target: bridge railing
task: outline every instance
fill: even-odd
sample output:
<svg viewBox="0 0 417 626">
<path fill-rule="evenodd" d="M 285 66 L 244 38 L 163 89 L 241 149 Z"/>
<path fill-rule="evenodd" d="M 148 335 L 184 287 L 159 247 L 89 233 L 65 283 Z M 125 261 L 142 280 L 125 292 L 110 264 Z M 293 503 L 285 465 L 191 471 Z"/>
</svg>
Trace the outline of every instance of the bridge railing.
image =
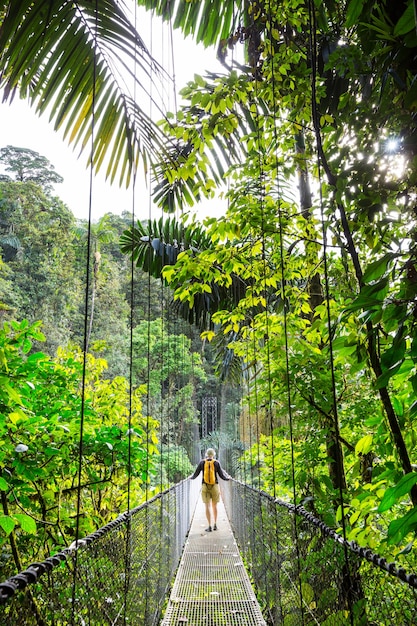
<svg viewBox="0 0 417 626">
<path fill-rule="evenodd" d="M 369 550 L 361 548 L 355 543 L 345 541 L 334 531 L 301 507 L 295 507 L 232 479 L 222 483 L 222 495 L 230 522 L 245 563 L 251 574 L 258 599 L 268 624 L 291 626 L 301 625 L 342 626 L 383 626 L 392 625 L 411 626 L 417 624 L 417 575 L 410 574 Z"/>
<path fill-rule="evenodd" d="M 5 626 L 49 626 L 88 625 L 95 626 L 131 624 L 145 626 L 156 626 L 159 622 L 162 608 L 175 571 L 178 565 L 197 501 L 200 486 L 198 482 L 187 479 L 140 506 L 121 516 L 98 531 L 40 563 L 34 563 L 22 572 L 0 584 L 0 625 Z"/>
</svg>

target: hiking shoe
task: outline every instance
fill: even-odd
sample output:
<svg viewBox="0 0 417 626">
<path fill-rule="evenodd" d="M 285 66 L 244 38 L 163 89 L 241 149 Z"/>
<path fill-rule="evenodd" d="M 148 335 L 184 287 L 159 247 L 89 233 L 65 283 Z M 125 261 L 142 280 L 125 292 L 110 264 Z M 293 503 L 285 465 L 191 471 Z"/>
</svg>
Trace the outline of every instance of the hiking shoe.
<svg viewBox="0 0 417 626">
<path fill-rule="evenodd" d="M 217 530 L 217 526 L 218 525 L 214 524 L 213 529 L 215 532 Z"/>
<path fill-rule="evenodd" d="M 204 530 L 207 532 L 212 532 L 212 527 L 210 526 Z"/>
</svg>

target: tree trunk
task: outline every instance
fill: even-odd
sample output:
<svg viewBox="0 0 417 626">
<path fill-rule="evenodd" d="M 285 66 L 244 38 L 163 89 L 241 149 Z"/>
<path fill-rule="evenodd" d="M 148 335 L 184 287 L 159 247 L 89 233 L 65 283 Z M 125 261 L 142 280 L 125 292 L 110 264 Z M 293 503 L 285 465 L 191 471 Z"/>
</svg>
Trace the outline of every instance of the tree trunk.
<svg viewBox="0 0 417 626">
<path fill-rule="evenodd" d="M 390 395 L 387 387 L 383 387 L 378 390 L 385 413 L 387 417 L 393 440 L 402 468 L 405 474 L 412 472 L 413 470 L 405 442 L 398 419 L 394 410 Z M 347 218 L 345 209 L 341 202 L 337 202 L 337 208 L 340 213 L 343 232 L 346 240 L 347 249 L 350 255 L 358 282 L 360 289 L 363 285 L 363 274 L 359 258 Z M 369 320 L 366 325 L 368 338 L 367 350 L 372 370 L 377 379 L 382 373 L 381 363 L 376 348 L 376 336 L 378 331 Z M 314 120 L 319 155 L 330 186 L 336 188 L 337 179 L 330 169 L 322 147 L 320 131 L 317 120 Z M 414 485 L 410 493 L 411 500 L 414 506 L 417 506 L 417 485 Z"/>
<path fill-rule="evenodd" d="M 346 483 L 343 453 L 337 431 L 337 425 L 333 424 L 326 439 L 326 449 L 328 460 L 329 476 L 335 489 L 337 490 L 346 488 Z M 304 134 L 301 132 L 295 135 L 296 151 L 300 157 L 298 169 L 299 192 L 301 213 L 307 222 L 311 219 L 312 200 L 308 173 L 308 169 L 300 164 L 305 162 L 305 149 Z M 316 271 L 309 280 L 308 289 L 310 306 L 312 311 L 311 316 L 311 322 L 314 318 L 316 309 L 319 305 L 323 304 L 324 300 L 322 284 L 320 273 Z M 306 250 L 306 256 L 316 257 L 316 251 L 311 248 L 317 244 L 314 244 L 310 241 L 306 240 L 305 244 Z M 337 412 L 335 405 L 332 411 L 333 422 L 337 419 Z M 311 267 L 319 266 L 318 259 L 312 258 Z"/>
</svg>

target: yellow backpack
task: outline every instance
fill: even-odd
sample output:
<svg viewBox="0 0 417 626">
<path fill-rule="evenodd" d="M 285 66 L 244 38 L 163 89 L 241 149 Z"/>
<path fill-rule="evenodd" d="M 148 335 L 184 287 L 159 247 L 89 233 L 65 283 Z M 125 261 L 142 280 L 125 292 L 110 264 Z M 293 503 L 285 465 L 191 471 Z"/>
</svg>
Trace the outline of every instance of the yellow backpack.
<svg viewBox="0 0 417 626">
<path fill-rule="evenodd" d="M 204 483 L 210 485 L 215 484 L 216 480 L 215 479 L 215 475 L 214 460 L 212 459 L 207 459 L 205 460 L 204 469 Z"/>
</svg>

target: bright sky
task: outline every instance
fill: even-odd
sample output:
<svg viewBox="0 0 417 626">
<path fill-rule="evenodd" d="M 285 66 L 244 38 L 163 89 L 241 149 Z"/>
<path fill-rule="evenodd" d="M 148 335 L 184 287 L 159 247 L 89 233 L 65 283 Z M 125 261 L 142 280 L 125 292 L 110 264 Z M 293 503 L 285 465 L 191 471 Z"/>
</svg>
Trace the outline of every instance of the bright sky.
<svg viewBox="0 0 417 626">
<path fill-rule="evenodd" d="M 87 219 L 89 211 L 90 177 L 87 165 L 87 152 L 79 157 L 62 137 L 48 122 L 47 116 L 40 117 L 23 101 L 15 99 L 11 105 L 0 103 L 0 148 L 10 145 L 33 150 L 44 156 L 54 165 L 56 172 L 64 178 L 64 183 L 55 186 L 56 193 L 77 217 Z M 133 206 L 138 219 L 148 218 L 150 211 L 149 194 L 145 182 L 137 182 L 135 190 L 135 200 L 133 205 L 133 189 L 120 189 L 116 183 L 112 185 L 105 181 L 104 174 L 99 174 L 93 179 L 92 196 L 92 219 L 96 221 L 106 212 L 120 213 L 124 210 L 132 211 Z M 217 60 L 215 49 L 198 48 L 190 38 L 184 40 L 179 32 L 174 32 L 174 68 L 178 92 L 196 73 L 204 75 L 206 70 L 217 71 L 224 71 Z M 147 46 L 151 49 L 156 59 L 164 65 L 164 60 L 155 51 L 155 41 L 163 41 L 164 50 L 170 50 L 170 41 L 167 26 L 163 32 L 160 23 L 154 26 L 156 17 L 151 20 L 155 32 L 151 38 L 143 34 L 143 27 L 150 32 L 150 17 L 146 13 L 145 20 L 140 21 L 139 31 Z M 198 209 L 199 220 L 208 215 L 219 215 L 225 211 L 215 202 Z M 159 216 L 152 210 L 152 218 Z M 172 68 L 172 59 L 168 63 Z M 163 56 L 169 53 L 163 52 Z"/>
</svg>

